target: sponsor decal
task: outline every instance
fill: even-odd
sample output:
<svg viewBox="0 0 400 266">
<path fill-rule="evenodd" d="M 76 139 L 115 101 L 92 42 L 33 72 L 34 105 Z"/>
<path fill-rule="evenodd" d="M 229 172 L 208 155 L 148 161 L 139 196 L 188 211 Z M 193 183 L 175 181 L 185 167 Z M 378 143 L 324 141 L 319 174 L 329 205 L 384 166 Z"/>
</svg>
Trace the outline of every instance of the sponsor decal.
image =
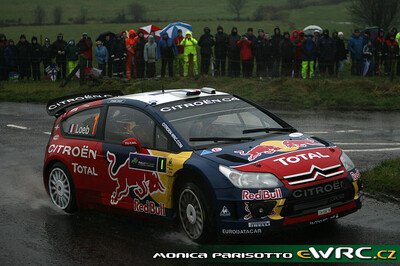
<svg viewBox="0 0 400 266">
<path fill-rule="evenodd" d="M 207 150 L 203 150 L 200 155 L 202 156 L 205 155 L 211 154 L 214 152 Z"/>
<path fill-rule="evenodd" d="M 220 216 L 226 217 L 231 216 L 231 215 L 227 207 L 225 206 L 224 205 L 220 213 Z"/>
<path fill-rule="evenodd" d="M 310 221 L 309 224 L 312 225 L 320 224 L 326 222 L 330 220 L 333 220 L 339 218 L 339 216 L 340 215 L 337 214 L 324 218 L 318 220 Z"/>
<path fill-rule="evenodd" d="M 287 157 L 283 157 L 273 160 L 275 162 L 279 162 L 283 165 L 286 166 L 290 164 L 296 164 L 303 160 L 305 161 L 310 160 L 312 160 L 316 158 L 330 158 L 330 156 L 329 155 L 325 155 L 320 152 L 316 152 L 314 153 L 310 152 L 310 153 L 297 154 L 297 155 Z"/>
<path fill-rule="evenodd" d="M 94 176 L 98 176 L 98 174 L 96 172 L 95 167 L 87 166 L 80 165 L 76 163 L 72 163 L 73 167 L 74 174 L 75 173 L 89 175 Z"/>
<path fill-rule="evenodd" d="M 130 153 L 129 156 L 129 168 L 132 169 L 142 170 L 146 171 L 157 172 L 166 173 L 166 158 L 164 157 L 160 157 L 156 156 L 146 155 L 135 153 Z"/>
<path fill-rule="evenodd" d="M 123 99 L 112 99 L 108 100 L 108 103 L 123 103 L 126 101 Z"/>
<path fill-rule="evenodd" d="M 165 193 L 165 187 L 157 173 L 155 172 L 140 171 L 130 168 L 130 160 L 129 156 L 122 165 L 115 169 L 116 160 L 116 156 L 114 153 L 107 151 L 107 160 L 109 164 L 108 169 L 109 178 L 116 183 L 115 191 L 111 195 L 110 203 L 115 206 L 121 200 L 129 195 L 130 188 L 133 188 L 133 191 L 136 197 L 142 200 L 146 197 L 155 193 Z"/>
<path fill-rule="evenodd" d="M 60 127 L 58 124 L 53 128 L 56 130 L 58 130 Z"/>
<path fill-rule="evenodd" d="M 48 149 L 48 153 L 54 153 L 71 156 L 76 157 L 91 159 L 96 159 L 97 157 L 97 151 L 95 150 L 90 149 L 88 146 L 78 147 L 77 146 L 73 147 L 66 145 L 61 145 L 51 144 Z"/>
<path fill-rule="evenodd" d="M 329 207 L 324 209 L 318 210 L 318 214 L 319 216 L 331 213 L 331 207 Z"/>
<path fill-rule="evenodd" d="M 217 148 L 213 148 L 210 150 L 214 153 L 216 153 L 222 151 L 222 148 L 216 147 Z"/>
<path fill-rule="evenodd" d="M 240 150 L 234 151 L 242 156 L 247 156 L 248 161 L 253 161 L 259 157 L 265 154 L 267 155 L 271 155 L 277 152 L 289 152 L 297 150 L 303 147 L 307 147 L 308 145 L 315 146 L 324 146 L 324 145 L 312 139 L 305 139 L 301 140 L 286 140 L 280 141 L 278 140 L 262 142 L 261 144 L 256 146 L 252 148 L 246 152 L 244 150 Z"/>
<path fill-rule="evenodd" d="M 297 132 L 289 134 L 289 137 L 302 137 L 303 135 L 303 134 L 299 132 Z"/>
<path fill-rule="evenodd" d="M 316 196 L 327 193 L 343 189 L 345 185 L 343 180 L 335 180 L 334 182 L 315 187 L 311 188 L 295 190 L 292 195 L 296 198 L 304 198 Z"/>
<path fill-rule="evenodd" d="M 80 101 L 88 99 L 99 99 L 111 97 L 113 96 L 109 94 L 101 94 L 95 95 L 97 94 L 90 94 L 92 95 L 87 95 L 79 96 L 61 101 L 60 101 L 49 106 L 48 105 L 48 110 L 50 111 L 55 109 L 59 107 L 73 102 Z"/>
<path fill-rule="evenodd" d="M 361 174 L 358 169 L 353 170 L 355 171 L 350 172 L 351 178 L 352 176 L 353 181 L 355 181 L 359 180 L 359 179 L 361 175 Z"/>
<path fill-rule="evenodd" d="M 217 104 L 222 103 L 235 101 L 239 101 L 241 100 L 235 97 L 224 97 L 219 99 L 217 98 L 200 100 L 193 102 L 185 103 L 172 106 L 167 106 L 160 109 L 161 112 L 167 112 L 185 109 L 188 108 L 192 108 L 207 105 Z"/>
<path fill-rule="evenodd" d="M 260 221 L 258 222 L 250 222 L 248 223 L 248 227 L 252 228 L 265 227 L 269 227 L 270 225 L 270 221 Z"/>
<path fill-rule="evenodd" d="M 162 124 L 163 127 L 172 138 L 176 144 L 177 144 L 180 149 L 181 147 L 182 149 L 183 145 L 176 135 L 175 135 L 169 127 L 164 121 Z"/>
<path fill-rule="evenodd" d="M 148 214 L 160 216 L 166 216 L 165 205 L 162 203 L 161 202 L 158 206 L 155 202 L 147 200 L 146 199 L 146 203 L 141 203 L 138 199 L 134 199 L 133 204 L 133 209 L 134 211 Z"/>
<path fill-rule="evenodd" d="M 69 133 L 72 134 L 76 134 L 89 135 L 90 133 L 90 129 L 88 125 L 84 126 L 81 126 L 81 127 L 77 124 L 71 124 L 70 126 Z"/>
<path fill-rule="evenodd" d="M 260 229 L 222 229 L 222 233 L 225 234 L 258 234 L 262 233 L 262 230 Z"/>
<path fill-rule="evenodd" d="M 54 141 L 57 141 L 59 139 L 59 135 L 54 135 L 53 138 Z"/>
<path fill-rule="evenodd" d="M 245 211 L 248 213 L 244 216 L 244 220 L 248 220 L 253 218 L 249 208 L 249 203 L 247 202 L 245 202 Z"/>
<path fill-rule="evenodd" d="M 278 199 L 282 198 L 282 192 L 280 188 L 276 188 L 273 193 L 268 190 L 258 190 L 258 192 L 253 193 L 248 190 L 243 190 L 242 193 L 242 200 L 250 201 L 251 200 L 263 200 Z"/>
</svg>

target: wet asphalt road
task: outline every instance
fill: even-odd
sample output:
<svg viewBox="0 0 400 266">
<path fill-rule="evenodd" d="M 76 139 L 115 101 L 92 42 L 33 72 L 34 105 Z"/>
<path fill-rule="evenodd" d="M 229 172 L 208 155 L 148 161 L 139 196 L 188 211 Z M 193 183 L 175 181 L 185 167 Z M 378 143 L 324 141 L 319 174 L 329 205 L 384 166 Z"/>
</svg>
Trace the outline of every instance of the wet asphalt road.
<svg viewBox="0 0 400 266">
<path fill-rule="evenodd" d="M 93 212 L 85 212 L 74 215 L 68 215 L 55 209 L 52 205 L 43 187 L 41 173 L 45 146 L 48 140 L 47 132 L 51 130 L 53 118 L 47 116 L 43 105 L 6 103 L 1 102 L 0 108 L 0 265 L 17 264 L 108 264 L 124 265 L 129 264 L 154 264 L 152 257 L 155 252 L 187 251 L 196 248 L 176 226 L 152 223 L 131 218 Z M 346 150 L 355 163 L 363 170 L 367 169 L 388 158 L 400 157 L 400 113 L 314 112 L 310 111 L 302 112 L 274 111 L 280 116 L 299 130 L 305 132 L 313 132 L 318 136 L 343 144 L 339 145 Z M 224 240 L 223 243 L 241 244 L 245 243 L 254 244 L 398 244 L 400 237 L 400 209 L 398 204 L 377 201 L 364 196 L 364 207 L 359 211 L 332 224 L 304 228 L 273 234 L 262 239 L 236 239 Z M 10 127 L 9 124 L 26 127 L 26 129 Z M 185 264 L 196 264 L 195 260 Z"/>
</svg>

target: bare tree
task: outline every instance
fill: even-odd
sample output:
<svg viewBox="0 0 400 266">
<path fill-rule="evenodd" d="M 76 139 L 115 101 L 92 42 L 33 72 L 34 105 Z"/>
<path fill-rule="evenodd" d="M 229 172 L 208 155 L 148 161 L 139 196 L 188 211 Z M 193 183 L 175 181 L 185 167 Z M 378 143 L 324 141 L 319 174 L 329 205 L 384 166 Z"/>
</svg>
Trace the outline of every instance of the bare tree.
<svg viewBox="0 0 400 266">
<path fill-rule="evenodd" d="M 60 6 L 55 6 L 53 10 L 53 14 L 54 24 L 58 25 L 61 24 L 62 20 L 63 12 L 63 8 Z"/>
<path fill-rule="evenodd" d="M 128 7 L 128 13 L 131 14 L 133 22 L 140 22 L 145 20 L 147 11 L 146 7 L 142 4 L 141 3 L 133 2 Z"/>
<path fill-rule="evenodd" d="M 241 15 L 243 10 L 245 6 L 247 1 L 245 0 L 228 0 L 228 9 L 235 14 L 236 17 L 235 18 L 236 20 L 240 20 L 241 19 Z"/>
<path fill-rule="evenodd" d="M 293 9 L 299 8 L 303 6 L 304 2 L 304 0 L 288 0 L 287 2 L 289 7 Z"/>
<path fill-rule="evenodd" d="M 76 17 L 75 22 L 75 23 L 80 24 L 85 24 L 87 23 L 88 9 L 83 7 L 81 7 L 79 15 Z"/>
<path fill-rule="evenodd" d="M 382 28 L 387 29 L 397 20 L 400 13 L 400 1 L 396 0 L 386 0 L 382 1 L 372 0 L 353 0 L 348 7 L 348 11 L 352 17 L 353 22 L 362 26 L 378 26 Z"/>
<path fill-rule="evenodd" d="M 46 13 L 44 9 L 41 5 L 37 5 L 33 12 L 34 12 L 34 23 L 37 25 L 42 25 L 44 21 L 46 14 Z"/>
</svg>

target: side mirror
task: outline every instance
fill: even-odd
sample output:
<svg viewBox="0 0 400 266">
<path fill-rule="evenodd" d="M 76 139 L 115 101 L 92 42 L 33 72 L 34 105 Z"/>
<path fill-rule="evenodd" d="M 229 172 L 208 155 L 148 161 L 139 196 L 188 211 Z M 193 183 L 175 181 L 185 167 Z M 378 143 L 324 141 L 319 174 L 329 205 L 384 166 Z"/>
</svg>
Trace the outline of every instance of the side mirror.
<svg viewBox="0 0 400 266">
<path fill-rule="evenodd" d="M 124 146 L 131 146 L 135 147 L 137 152 L 140 153 L 142 149 L 142 147 L 139 141 L 135 138 L 127 138 L 129 139 L 125 139 L 121 144 Z"/>
</svg>

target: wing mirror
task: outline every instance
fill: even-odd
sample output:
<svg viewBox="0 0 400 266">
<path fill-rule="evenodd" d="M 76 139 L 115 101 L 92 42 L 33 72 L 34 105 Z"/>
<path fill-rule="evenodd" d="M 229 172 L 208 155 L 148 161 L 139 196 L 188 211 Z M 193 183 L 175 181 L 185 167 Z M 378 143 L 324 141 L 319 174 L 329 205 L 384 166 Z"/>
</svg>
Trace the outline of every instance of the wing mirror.
<svg viewBox="0 0 400 266">
<path fill-rule="evenodd" d="M 140 153 L 142 149 L 141 143 L 135 138 L 127 138 L 129 139 L 125 139 L 121 144 L 124 146 L 130 146 L 135 147 L 137 152 Z"/>
</svg>

